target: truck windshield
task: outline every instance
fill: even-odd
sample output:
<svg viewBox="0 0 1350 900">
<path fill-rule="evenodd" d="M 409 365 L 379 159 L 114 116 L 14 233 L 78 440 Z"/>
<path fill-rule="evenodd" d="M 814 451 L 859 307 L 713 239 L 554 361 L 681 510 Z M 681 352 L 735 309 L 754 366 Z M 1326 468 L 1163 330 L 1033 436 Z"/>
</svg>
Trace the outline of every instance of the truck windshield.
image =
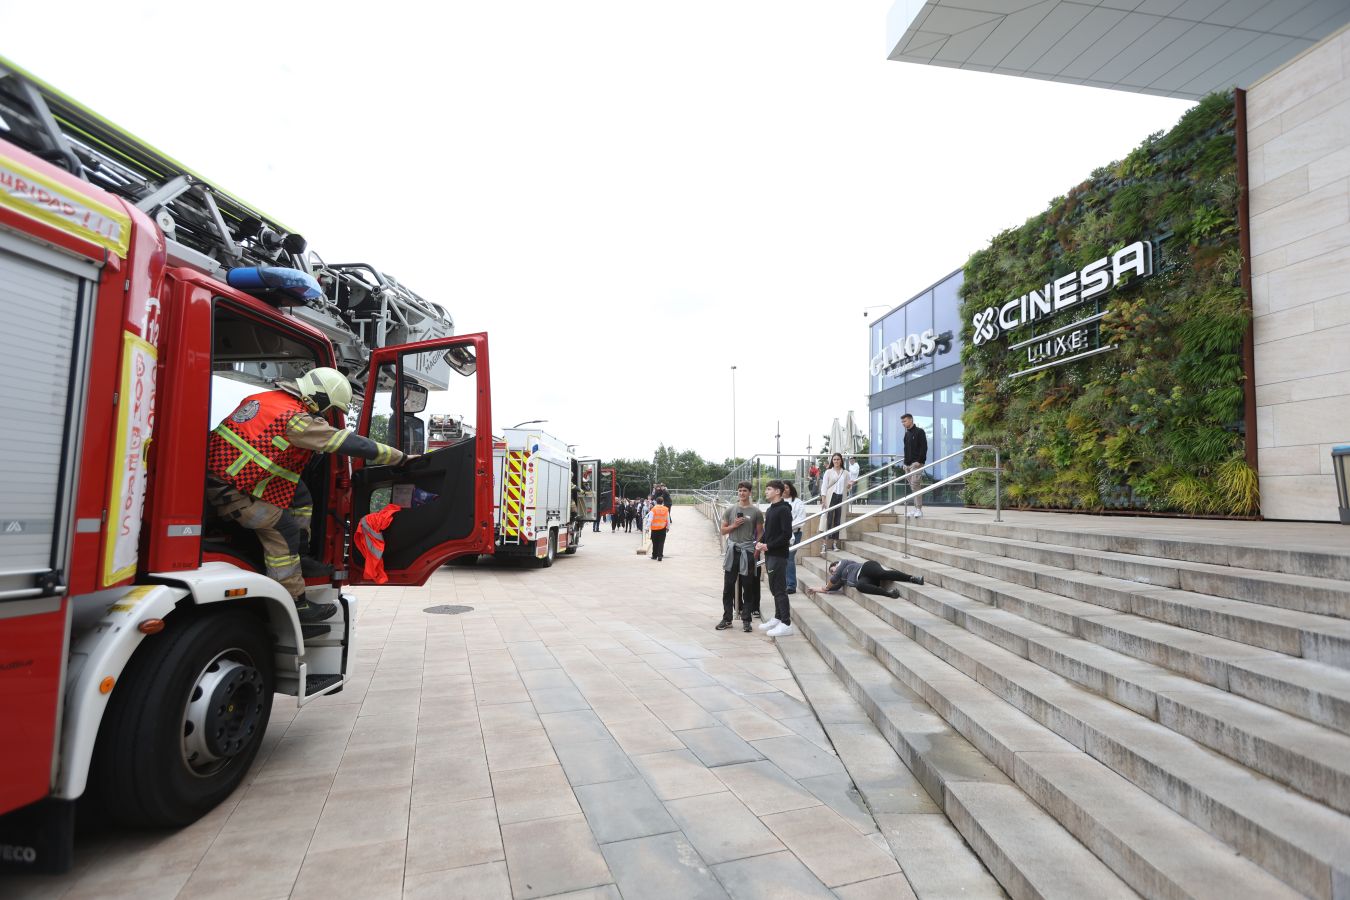
<svg viewBox="0 0 1350 900">
<path fill-rule="evenodd" d="M 212 366 L 211 412 L 210 421 L 213 427 L 232 412 L 245 397 L 275 388 L 275 380 L 292 380 L 321 363 L 314 349 L 281 331 L 218 305 L 214 318 Z"/>
</svg>

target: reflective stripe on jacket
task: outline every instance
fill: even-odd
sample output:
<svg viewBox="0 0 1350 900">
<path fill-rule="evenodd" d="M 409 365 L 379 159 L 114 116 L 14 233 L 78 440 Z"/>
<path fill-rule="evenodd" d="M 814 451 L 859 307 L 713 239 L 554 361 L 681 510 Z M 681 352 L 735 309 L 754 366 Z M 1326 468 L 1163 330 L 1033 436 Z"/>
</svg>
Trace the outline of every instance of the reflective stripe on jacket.
<svg viewBox="0 0 1350 900">
<path fill-rule="evenodd" d="M 312 455 L 311 451 L 295 445 L 287 438 L 288 425 L 296 415 L 308 415 L 308 411 L 299 399 L 282 390 L 274 390 L 246 397 L 234 411 L 212 431 L 208 441 L 208 471 L 217 478 L 230 484 L 242 493 L 285 509 L 290 505 L 302 472 Z"/>
</svg>

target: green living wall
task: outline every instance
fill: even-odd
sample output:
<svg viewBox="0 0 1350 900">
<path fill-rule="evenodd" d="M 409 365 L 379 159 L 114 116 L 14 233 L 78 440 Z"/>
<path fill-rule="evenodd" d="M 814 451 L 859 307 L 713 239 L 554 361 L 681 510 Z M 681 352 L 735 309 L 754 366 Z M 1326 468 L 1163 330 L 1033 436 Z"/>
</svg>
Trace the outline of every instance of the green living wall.
<svg viewBox="0 0 1350 900">
<path fill-rule="evenodd" d="M 1190 110 L 1170 132 L 1152 136 L 1121 161 L 1100 170 L 1022 226 L 1002 233 L 967 262 L 962 296 L 965 442 L 998 445 L 1005 456 L 1005 503 L 1011 506 L 1086 510 L 1127 509 L 1194 514 L 1252 515 L 1258 511 L 1257 478 L 1245 461 L 1243 338 L 1249 322 L 1241 280 L 1233 95 L 1215 93 Z M 1126 280 L 1104 298 L 1099 340 L 1117 349 L 1013 379 L 1008 375 L 1028 365 L 1025 355 L 1008 349 L 1008 344 L 1078 318 L 1072 310 L 976 347 L 972 340 L 971 317 L 1084 266 L 1138 239 L 1161 240 L 1153 276 Z M 992 505 L 993 479 L 977 478 L 965 489 L 968 504 Z"/>
</svg>

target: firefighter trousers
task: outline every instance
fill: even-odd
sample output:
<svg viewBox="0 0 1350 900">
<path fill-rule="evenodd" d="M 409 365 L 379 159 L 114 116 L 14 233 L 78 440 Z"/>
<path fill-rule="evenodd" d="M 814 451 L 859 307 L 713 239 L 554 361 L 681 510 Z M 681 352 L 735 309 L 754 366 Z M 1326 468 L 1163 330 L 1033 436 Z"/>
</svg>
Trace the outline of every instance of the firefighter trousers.
<svg viewBox="0 0 1350 900">
<path fill-rule="evenodd" d="M 301 553 L 308 550 L 312 504 L 307 486 L 300 482 L 290 507 L 284 510 L 273 504 L 246 495 L 227 483 L 207 477 L 207 498 L 217 515 L 255 533 L 261 543 L 267 575 L 282 584 L 300 607 L 305 605 L 305 586 L 301 565 Z"/>
</svg>

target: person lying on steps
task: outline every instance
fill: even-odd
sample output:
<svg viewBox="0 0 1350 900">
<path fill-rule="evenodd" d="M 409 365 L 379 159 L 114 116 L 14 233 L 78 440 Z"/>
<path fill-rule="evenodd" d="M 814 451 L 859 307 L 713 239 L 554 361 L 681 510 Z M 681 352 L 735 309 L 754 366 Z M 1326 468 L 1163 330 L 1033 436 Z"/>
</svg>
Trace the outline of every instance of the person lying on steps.
<svg viewBox="0 0 1350 900">
<path fill-rule="evenodd" d="M 863 561 L 842 560 L 829 563 L 829 576 L 825 593 L 839 593 L 845 585 L 852 586 L 862 593 L 898 598 L 900 594 L 897 588 L 883 589 L 879 583 L 883 581 L 897 581 L 923 585 L 925 579 L 921 576 L 913 576 L 897 570 L 887 569 L 872 560 Z M 808 588 L 808 593 L 815 594 L 814 590 Z"/>
</svg>

